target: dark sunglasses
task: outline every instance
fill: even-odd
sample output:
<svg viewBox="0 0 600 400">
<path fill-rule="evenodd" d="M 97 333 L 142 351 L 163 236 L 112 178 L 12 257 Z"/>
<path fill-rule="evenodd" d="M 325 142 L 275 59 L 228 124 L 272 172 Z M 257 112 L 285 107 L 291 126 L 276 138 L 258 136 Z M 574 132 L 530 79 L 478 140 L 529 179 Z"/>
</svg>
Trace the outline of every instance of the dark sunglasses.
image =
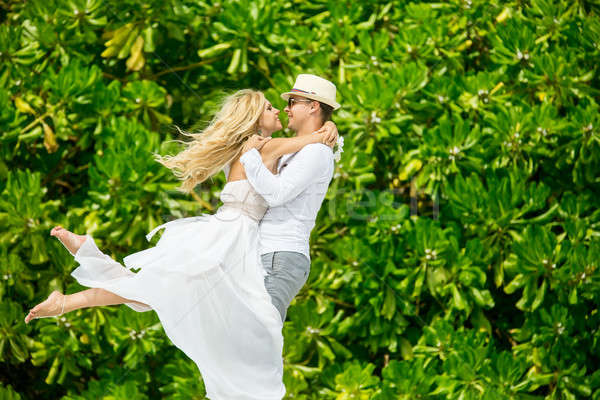
<svg viewBox="0 0 600 400">
<path fill-rule="evenodd" d="M 295 103 L 299 103 L 304 102 L 310 103 L 314 100 L 303 99 L 291 98 L 292 97 L 288 98 L 288 107 L 291 108 Z"/>
</svg>

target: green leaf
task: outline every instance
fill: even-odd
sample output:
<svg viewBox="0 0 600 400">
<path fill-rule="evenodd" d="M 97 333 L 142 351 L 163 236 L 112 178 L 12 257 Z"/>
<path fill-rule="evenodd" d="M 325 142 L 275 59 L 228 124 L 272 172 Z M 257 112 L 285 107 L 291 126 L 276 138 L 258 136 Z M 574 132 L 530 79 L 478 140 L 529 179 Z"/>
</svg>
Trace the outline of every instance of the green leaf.
<svg viewBox="0 0 600 400">
<path fill-rule="evenodd" d="M 511 294 L 525 285 L 529 279 L 530 278 L 522 274 L 517 274 L 509 284 L 504 287 L 504 289 L 505 293 L 510 294 Z"/>
<path fill-rule="evenodd" d="M 467 308 L 467 304 L 463 296 L 458 289 L 455 284 L 451 284 L 450 286 L 452 291 L 453 303 L 455 307 L 461 310 L 465 310 Z"/>
<path fill-rule="evenodd" d="M 232 74 L 236 72 L 240 63 L 242 53 L 242 49 L 238 48 L 234 50 L 228 69 L 227 67 L 227 73 Z"/>
<path fill-rule="evenodd" d="M 396 310 L 396 294 L 392 288 L 388 286 L 386 290 L 385 296 L 382 308 L 381 315 L 390 321 L 392 319 Z"/>
<path fill-rule="evenodd" d="M 219 43 L 212 46 L 208 48 L 201 50 L 199 50 L 197 54 L 201 58 L 209 58 L 214 57 L 222 53 L 232 47 L 232 42 L 225 42 L 223 43 Z"/>
<path fill-rule="evenodd" d="M 547 284 L 545 278 L 542 283 L 538 289 L 537 289 L 535 297 L 533 302 L 531 306 L 532 311 L 537 309 L 542 303 L 546 292 L 546 288 Z"/>
</svg>

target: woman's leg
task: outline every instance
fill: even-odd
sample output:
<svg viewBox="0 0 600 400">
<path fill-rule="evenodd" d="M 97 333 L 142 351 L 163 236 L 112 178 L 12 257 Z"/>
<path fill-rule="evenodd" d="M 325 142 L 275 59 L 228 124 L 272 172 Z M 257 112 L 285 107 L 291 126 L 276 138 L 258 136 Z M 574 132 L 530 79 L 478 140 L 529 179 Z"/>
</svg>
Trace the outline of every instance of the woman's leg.
<svg viewBox="0 0 600 400">
<path fill-rule="evenodd" d="M 64 305 L 64 313 L 87 307 L 114 305 L 129 303 L 134 303 L 148 307 L 143 303 L 127 299 L 104 289 L 98 288 L 92 288 L 68 295 L 64 295 L 57 291 L 53 291 L 45 301 L 32 308 L 25 319 L 26 324 L 34 318 L 42 317 L 60 315 Z"/>
<path fill-rule="evenodd" d="M 53 291 L 45 301 L 32 308 L 24 320 L 27 323 L 35 318 L 60 315 L 75 310 L 82 308 L 100 306 L 124 304 L 125 303 L 134 303 L 145 307 L 149 307 L 143 303 L 127 299 L 104 289 L 98 288 L 92 288 L 68 295 L 64 295 L 58 291 Z M 86 241 L 86 236 L 75 234 L 59 226 L 57 226 L 51 230 L 50 235 L 58 238 L 71 254 L 75 255 L 81 246 Z"/>
</svg>

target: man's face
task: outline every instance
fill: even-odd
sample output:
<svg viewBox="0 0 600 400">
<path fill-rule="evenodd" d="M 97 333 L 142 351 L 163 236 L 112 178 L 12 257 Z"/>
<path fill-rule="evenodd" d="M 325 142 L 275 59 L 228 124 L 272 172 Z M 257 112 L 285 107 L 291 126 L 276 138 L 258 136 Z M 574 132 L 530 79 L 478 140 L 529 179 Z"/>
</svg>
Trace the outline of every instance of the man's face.
<svg viewBox="0 0 600 400">
<path fill-rule="evenodd" d="M 300 96 L 293 95 L 289 97 L 288 104 L 284 109 L 284 110 L 288 116 L 288 128 L 295 131 L 299 129 L 310 114 L 311 108 L 311 104 L 313 101 Z"/>
</svg>

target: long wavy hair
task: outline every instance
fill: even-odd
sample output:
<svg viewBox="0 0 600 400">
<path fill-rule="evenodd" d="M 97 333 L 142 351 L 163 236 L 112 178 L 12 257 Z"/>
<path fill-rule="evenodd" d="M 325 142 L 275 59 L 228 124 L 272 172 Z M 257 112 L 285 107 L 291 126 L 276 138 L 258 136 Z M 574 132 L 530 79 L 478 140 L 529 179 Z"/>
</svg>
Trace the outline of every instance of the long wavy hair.
<svg viewBox="0 0 600 400">
<path fill-rule="evenodd" d="M 265 108 L 266 100 L 263 92 L 247 89 L 236 92 L 224 99 L 220 109 L 209 124 L 202 132 L 190 133 L 179 130 L 181 134 L 193 138 L 188 142 L 183 142 L 186 148 L 174 156 L 155 156 L 156 160 L 174 172 L 175 176 L 183 182 L 178 189 L 189 194 L 199 182 L 200 183 L 219 172 L 223 167 L 239 157 L 244 143 L 251 135 L 259 133 L 259 120 Z"/>
</svg>

